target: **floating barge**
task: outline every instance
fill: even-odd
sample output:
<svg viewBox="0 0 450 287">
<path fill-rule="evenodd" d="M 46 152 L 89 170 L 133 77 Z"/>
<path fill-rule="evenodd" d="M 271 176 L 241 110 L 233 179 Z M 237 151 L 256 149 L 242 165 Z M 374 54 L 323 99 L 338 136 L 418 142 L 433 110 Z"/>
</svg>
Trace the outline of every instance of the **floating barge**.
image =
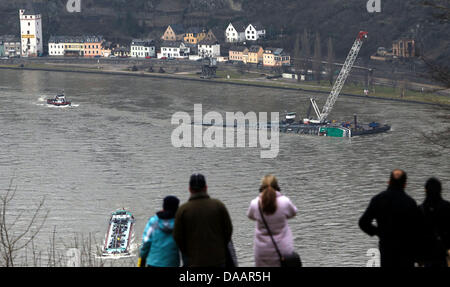
<svg viewBox="0 0 450 287">
<path fill-rule="evenodd" d="M 381 125 L 378 123 L 373 123 L 366 125 L 362 125 L 355 128 L 342 126 L 331 124 L 320 125 L 318 124 L 299 124 L 281 124 L 279 127 L 279 131 L 285 133 L 290 133 L 319 136 L 340 137 L 342 138 L 377 134 L 382 133 L 389 131 L 391 127 L 388 125 Z"/>
<path fill-rule="evenodd" d="M 339 124 L 333 123 L 329 123 L 321 124 L 317 123 L 291 122 L 283 121 L 278 124 L 278 131 L 282 133 L 286 133 L 306 135 L 317 136 L 323 136 L 343 138 L 348 138 L 358 136 L 371 135 L 387 132 L 392 128 L 388 125 L 382 125 L 379 123 L 373 122 L 369 124 L 356 124 L 347 122 Z M 262 125 L 258 124 L 254 125 L 250 125 L 246 124 L 243 128 L 272 129 L 272 123 L 268 123 Z M 238 124 L 232 125 L 223 124 L 221 127 L 237 128 L 242 126 L 236 125 Z M 203 123 L 191 123 L 204 126 L 219 126 L 219 125 Z"/>
</svg>

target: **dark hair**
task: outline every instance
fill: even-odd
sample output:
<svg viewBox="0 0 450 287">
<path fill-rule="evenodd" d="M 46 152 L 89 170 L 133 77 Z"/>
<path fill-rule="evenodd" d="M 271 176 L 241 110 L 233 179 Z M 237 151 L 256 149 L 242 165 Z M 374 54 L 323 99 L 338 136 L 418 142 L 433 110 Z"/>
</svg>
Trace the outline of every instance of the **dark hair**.
<svg viewBox="0 0 450 287">
<path fill-rule="evenodd" d="M 407 175 L 405 171 L 398 169 L 396 169 L 392 171 L 390 175 L 389 187 L 397 189 L 403 189 L 407 181 Z"/>
<path fill-rule="evenodd" d="M 166 196 L 163 201 L 163 210 L 167 211 L 171 211 L 175 214 L 179 206 L 179 200 L 177 197 L 173 196 Z"/>
<path fill-rule="evenodd" d="M 201 174 L 194 174 L 190 176 L 189 187 L 190 188 L 192 192 L 201 192 L 205 190 L 206 186 L 206 181 L 205 177 Z"/>
<path fill-rule="evenodd" d="M 179 206 L 179 200 L 177 197 L 173 196 L 166 196 L 163 201 L 163 212 L 161 213 L 164 218 L 174 218 Z"/>
<path fill-rule="evenodd" d="M 426 200 L 434 201 L 441 198 L 441 194 L 442 186 L 440 181 L 436 178 L 433 177 L 428 179 L 425 185 L 426 195 Z"/>
</svg>

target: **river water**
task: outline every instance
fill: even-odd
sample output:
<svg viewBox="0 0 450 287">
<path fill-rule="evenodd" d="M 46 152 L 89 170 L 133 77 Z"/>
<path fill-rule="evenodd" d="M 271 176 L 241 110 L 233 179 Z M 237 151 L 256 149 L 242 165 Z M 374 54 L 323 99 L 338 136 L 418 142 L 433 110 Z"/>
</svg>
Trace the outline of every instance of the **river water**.
<svg viewBox="0 0 450 287">
<path fill-rule="evenodd" d="M 233 238 L 241 266 L 253 266 L 253 232 L 255 223 L 247 219 L 246 212 L 250 201 L 257 196 L 260 179 L 269 172 L 277 176 L 283 193 L 289 197 L 298 208 L 298 216 L 290 221 L 297 251 L 301 254 L 305 266 L 365 266 L 368 259 L 367 250 L 377 247 L 377 239 L 369 237 L 359 230 L 357 222 L 372 196 L 384 189 L 391 169 L 399 167 L 408 171 L 409 181 L 407 190 L 419 203 L 424 199 L 423 184 L 429 176 L 438 176 L 444 183 L 444 197 L 449 198 L 450 155 L 438 146 L 431 145 L 422 137 L 421 132 L 442 130 L 449 125 L 448 110 L 432 106 L 345 97 L 339 99 L 331 116 L 337 120 L 350 119 L 357 112 L 361 121 L 378 120 L 392 125 L 392 132 L 374 136 L 342 139 L 280 134 L 280 154 L 274 159 L 261 159 L 259 148 L 174 148 L 171 143 L 171 134 L 174 128 L 170 120 L 174 112 L 184 111 L 193 115 L 194 103 L 202 103 L 204 112 L 295 111 L 304 116 L 307 109 L 308 95 L 292 91 L 228 85 L 214 85 L 196 82 L 133 77 L 28 71 L 0 70 L 0 187 L 3 192 L 13 178 L 17 191 L 11 211 L 30 210 L 44 197 L 49 215 L 45 226 L 38 236 L 38 245 L 45 249 L 55 228 L 58 240 L 69 242 L 75 234 L 93 234 L 99 243 L 103 240 L 110 214 L 115 209 L 124 207 L 132 211 L 136 219 L 136 243 L 140 241 L 146 220 L 160 209 L 163 197 L 170 194 L 180 197 L 182 203 L 188 199 L 187 185 L 190 174 L 200 172 L 206 175 L 211 196 L 222 200 L 230 211 L 234 227 Z M 75 106 L 70 108 L 51 108 L 43 102 L 63 90 Z M 324 103 L 326 95 L 316 95 L 319 106 Z"/>
</svg>

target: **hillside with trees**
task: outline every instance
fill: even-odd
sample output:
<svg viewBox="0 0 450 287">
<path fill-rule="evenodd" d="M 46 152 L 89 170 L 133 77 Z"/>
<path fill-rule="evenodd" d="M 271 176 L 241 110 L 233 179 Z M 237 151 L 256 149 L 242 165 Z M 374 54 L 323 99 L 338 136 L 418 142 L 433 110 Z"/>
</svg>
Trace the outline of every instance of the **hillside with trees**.
<svg viewBox="0 0 450 287">
<path fill-rule="evenodd" d="M 113 41 L 127 43 L 132 37 L 146 37 L 159 38 L 167 25 L 171 23 L 179 23 L 185 26 L 208 26 L 218 33 L 224 30 L 230 21 L 251 22 L 260 22 L 266 27 L 267 33 L 266 45 L 283 47 L 289 51 L 294 52 L 297 35 L 302 35 L 306 29 L 311 47 L 311 57 L 314 53 L 314 44 L 317 40 L 316 33 L 320 34 L 322 55 L 327 55 L 327 45 L 331 39 L 334 50 L 334 54 L 337 59 L 343 59 L 359 30 L 368 30 L 369 40 L 361 52 L 362 57 L 372 55 L 380 45 L 390 50 L 393 40 L 403 37 L 414 37 L 419 43 L 420 53 L 425 53 L 435 60 L 446 63 L 450 63 L 450 29 L 448 21 L 435 22 L 434 8 L 424 5 L 425 0 L 382 1 L 382 12 L 370 14 L 366 9 L 366 0 L 319 0 L 315 1 L 305 0 L 178 0 L 82 0 L 82 13 L 69 13 L 65 10 L 66 0 L 18 0 L 12 1 L 0 0 L 0 17 L 2 21 L 0 28 L 0 34 L 19 34 L 18 9 L 27 6 L 31 2 L 40 7 L 44 17 L 44 32 L 46 40 L 51 35 L 101 34 Z M 432 0 L 448 7 L 449 0 Z"/>
</svg>

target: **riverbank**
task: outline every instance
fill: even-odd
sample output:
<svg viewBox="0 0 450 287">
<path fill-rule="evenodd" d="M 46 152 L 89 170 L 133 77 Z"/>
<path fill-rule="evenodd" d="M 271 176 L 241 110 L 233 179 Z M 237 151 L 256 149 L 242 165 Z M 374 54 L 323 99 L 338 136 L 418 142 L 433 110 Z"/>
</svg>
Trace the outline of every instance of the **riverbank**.
<svg viewBox="0 0 450 287">
<path fill-rule="evenodd" d="M 126 76 L 145 77 L 202 82 L 214 84 L 226 84 L 274 89 L 293 90 L 301 92 L 317 94 L 329 94 L 331 87 L 328 83 L 324 81 L 320 83 L 314 82 L 299 82 L 280 78 L 272 79 L 267 79 L 265 74 L 253 72 L 240 72 L 229 69 L 218 70 L 217 78 L 212 79 L 201 79 L 199 74 L 197 65 L 185 67 L 182 71 L 178 71 L 178 67 L 163 66 L 164 64 L 149 65 L 154 70 L 151 72 L 141 64 L 137 70 L 133 71 L 128 64 L 108 63 L 95 64 L 75 63 L 68 64 L 64 63 L 31 62 L 23 64 L 0 64 L 0 69 L 25 70 L 33 70 L 53 72 L 62 72 L 87 73 L 120 76 Z M 443 94 L 431 91 L 420 92 L 408 90 L 403 94 L 401 88 L 388 87 L 383 85 L 374 85 L 374 88 L 367 97 L 363 93 L 363 87 L 357 83 L 347 83 L 341 93 L 341 96 L 375 99 L 409 103 L 445 106 L 450 106 L 450 94 L 446 90 Z M 163 69 L 167 69 L 164 73 L 160 73 L 158 68 L 153 68 L 158 65 Z"/>
</svg>

